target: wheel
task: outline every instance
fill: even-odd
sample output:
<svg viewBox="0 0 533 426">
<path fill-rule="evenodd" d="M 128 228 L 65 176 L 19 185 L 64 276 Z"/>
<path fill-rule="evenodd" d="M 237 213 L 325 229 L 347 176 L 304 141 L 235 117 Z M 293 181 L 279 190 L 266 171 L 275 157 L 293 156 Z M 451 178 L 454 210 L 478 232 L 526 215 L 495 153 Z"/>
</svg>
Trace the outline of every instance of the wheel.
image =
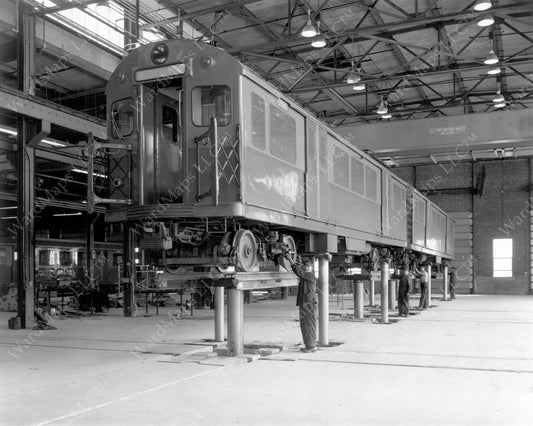
<svg viewBox="0 0 533 426">
<path fill-rule="evenodd" d="M 288 235 L 283 235 L 283 244 L 288 247 L 290 258 L 294 261 L 296 261 L 297 251 L 297 249 L 295 241 L 292 236 Z"/>
<path fill-rule="evenodd" d="M 238 230 L 233 241 L 233 246 L 236 254 L 237 264 L 236 266 L 238 271 L 245 272 L 249 272 L 253 270 L 257 262 L 257 244 L 254 236 L 252 232 L 248 230 Z"/>
<path fill-rule="evenodd" d="M 283 235 L 283 243 L 285 247 L 288 251 L 289 255 L 293 262 L 295 262 L 297 254 L 296 251 L 296 244 L 292 236 L 288 235 Z M 279 255 L 277 259 L 279 264 L 287 270 L 291 272 L 291 264 L 283 255 Z"/>
</svg>

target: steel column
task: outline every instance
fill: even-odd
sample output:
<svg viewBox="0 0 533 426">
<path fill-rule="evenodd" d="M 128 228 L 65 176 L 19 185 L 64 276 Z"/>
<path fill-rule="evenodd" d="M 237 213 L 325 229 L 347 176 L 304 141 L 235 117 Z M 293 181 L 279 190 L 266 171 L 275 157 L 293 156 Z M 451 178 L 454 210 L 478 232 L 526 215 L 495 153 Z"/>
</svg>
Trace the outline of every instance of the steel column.
<svg viewBox="0 0 533 426">
<path fill-rule="evenodd" d="M 224 287 L 220 286 L 216 286 L 215 289 L 214 303 L 215 317 L 215 335 L 214 340 L 220 342 L 224 341 Z"/>
<path fill-rule="evenodd" d="M 17 315 L 21 320 L 21 328 L 32 328 L 34 323 L 35 273 L 35 251 L 34 220 L 36 215 L 42 210 L 42 206 L 36 206 L 34 202 L 35 160 L 35 148 L 27 145 L 33 132 L 28 118 L 24 117 L 19 119 L 18 128 L 17 173 L 17 189 L 18 193 L 17 218 L 17 224 L 12 226 L 17 236 L 17 250 L 18 254 L 17 269 Z"/>
<path fill-rule="evenodd" d="M 123 311 L 125 317 L 131 317 L 135 310 L 135 299 L 134 301 L 136 279 L 135 256 L 135 230 L 131 226 L 131 224 L 126 224 L 124 232 L 124 241 L 123 245 L 124 249 L 124 255 L 123 260 L 124 264 L 123 273 L 123 279 L 124 287 L 123 291 L 124 297 L 124 303 Z"/>
<path fill-rule="evenodd" d="M 389 269 L 389 265 L 387 261 L 383 261 L 381 265 L 381 323 L 389 323 L 388 314 L 388 289 Z"/>
<path fill-rule="evenodd" d="M 234 289 L 228 289 L 227 296 L 228 322 L 227 326 L 228 330 L 228 341 L 227 346 L 228 352 L 228 356 L 235 356 L 243 354 L 243 342 L 244 338 L 243 333 L 243 294 L 242 290 Z"/>
<path fill-rule="evenodd" d="M 35 206 L 35 147 L 39 142 L 37 123 L 24 116 L 18 118 L 17 127 L 18 142 L 17 157 L 17 223 L 11 227 L 12 232 L 16 234 L 18 255 L 17 268 L 17 315 L 20 319 L 20 327 L 25 328 L 32 328 L 34 321 L 35 279 L 35 247 L 34 224 L 35 217 L 42 210 L 42 206 Z M 17 42 L 18 64 L 18 79 L 19 89 L 28 94 L 34 94 L 34 83 L 33 79 L 35 51 L 35 19 L 26 15 L 27 8 L 25 4 L 20 4 L 18 9 L 19 13 L 17 17 L 18 21 L 19 31 Z"/>
<path fill-rule="evenodd" d="M 428 263 L 426 267 L 426 268 L 428 275 L 427 290 L 428 304 L 428 308 L 431 307 L 431 297 L 432 293 L 431 288 L 432 282 L 431 273 L 432 269 L 431 267 L 431 263 Z"/>
<path fill-rule="evenodd" d="M 369 291 L 369 306 L 375 306 L 375 282 L 374 280 L 370 280 Z"/>
<path fill-rule="evenodd" d="M 445 301 L 449 300 L 449 290 L 448 271 L 448 265 L 445 264 L 443 267 L 443 300 Z"/>
<path fill-rule="evenodd" d="M 87 274 L 87 288 L 93 291 L 96 287 L 95 272 L 95 263 L 96 257 L 94 236 L 95 224 L 99 214 L 92 213 L 87 215 L 86 230 L 86 248 L 87 256 L 86 260 Z"/>
<path fill-rule="evenodd" d="M 363 281 L 355 281 L 354 288 L 354 319 L 363 319 L 364 317 L 363 307 L 364 303 L 364 285 Z"/>
<path fill-rule="evenodd" d="M 319 278 L 318 282 L 319 312 L 319 344 L 325 346 L 329 346 L 329 332 L 328 328 L 329 316 L 329 254 L 319 259 Z"/>
</svg>

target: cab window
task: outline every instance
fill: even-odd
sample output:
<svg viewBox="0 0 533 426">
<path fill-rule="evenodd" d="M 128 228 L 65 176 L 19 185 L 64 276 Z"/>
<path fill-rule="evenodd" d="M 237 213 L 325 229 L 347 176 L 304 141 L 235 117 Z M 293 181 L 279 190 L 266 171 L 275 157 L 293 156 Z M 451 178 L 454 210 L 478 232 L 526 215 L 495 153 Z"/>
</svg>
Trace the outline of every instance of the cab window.
<svg viewBox="0 0 533 426">
<path fill-rule="evenodd" d="M 134 124 L 134 113 L 133 98 L 128 98 L 126 99 L 120 100 L 113 103 L 111 109 L 111 115 L 112 137 L 121 139 L 129 135 L 133 132 Z"/>
<path fill-rule="evenodd" d="M 217 118 L 217 124 L 223 126 L 229 124 L 231 120 L 231 93 L 229 87 L 225 86 L 199 86 L 192 89 L 192 113 L 193 123 L 197 126 L 209 126 L 212 117 Z"/>
</svg>

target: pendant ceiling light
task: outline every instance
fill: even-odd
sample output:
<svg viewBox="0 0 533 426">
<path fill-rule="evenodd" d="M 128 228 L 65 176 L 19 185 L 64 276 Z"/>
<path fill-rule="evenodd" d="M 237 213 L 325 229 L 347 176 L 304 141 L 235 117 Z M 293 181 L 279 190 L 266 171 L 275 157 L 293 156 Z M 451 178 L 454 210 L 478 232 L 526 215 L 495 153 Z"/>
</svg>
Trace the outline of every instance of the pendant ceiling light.
<svg viewBox="0 0 533 426">
<path fill-rule="evenodd" d="M 493 49 L 491 49 L 488 56 L 484 59 L 484 63 L 487 65 L 493 65 L 499 62 L 499 59 L 495 54 Z"/>
<path fill-rule="evenodd" d="M 315 37 L 317 34 L 317 32 L 311 21 L 311 11 L 312 10 L 308 9 L 307 14 L 308 14 L 307 21 L 306 25 L 304 27 L 301 32 L 301 36 L 309 38 L 311 37 Z"/>
<path fill-rule="evenodd" d="M 381 115 L 386 114 L 387 114 L 388 110 L 386 103 L 383 99 L 383 97 L 381 97 L 380 103 L 376 112 Z"/>
<path fill-rule="evenodd" d="M 346 81 L 349 84 L 354 84 L 359 83 L 361 79 L 359 74 L 353 71 L 353 68 L 352 70 L 348 75 Z"/>
<path fill-rule="evenodd" d="M 475 3 L 475 5 L 473 7 L 474 10 L 479 11 L 484 11 L 490 9 L 492 6 L 492 2 L 489 0 L 477 0 Z"/>
<path fill-rule="evenodd" d="M 492 99 L 492 102 L 497 103 L 505 102 L 505 98 L 504 97 L 501 93 L 501 90 L 499 89 L 496 94 L 495 98 Z"/>
<path fill-rule="evenodd" d="M 317 29 L 316 38 L 311 42 L 311 46 L 317 48 L 321 48 L 325 47 L 327 43 L 326 42 L 320 31 L 320 19 L 317 19 Z"/>
<path fill-rule="evenodd" d="M 495 22 L 493 17 L 489 15 L 490 16 L 484 16 L 480 18 L 477 22 L 477 25 L 481 27 L 484 27 L 492 25 Z"/>
<path fill-rule="evenodd" d="M 492 75 L 496 75 L 501 73 L 501 68 L 499 67 L 491 67 L 487 72 L 487 74 Z"/>
<path fill-rule="evenodd" d="M 355 91 L 360 91 L 365 90 L 366 86 L 364 82 L 360 81 L 356 83 L 355 83 L 352 88 Z"/>
</svg>

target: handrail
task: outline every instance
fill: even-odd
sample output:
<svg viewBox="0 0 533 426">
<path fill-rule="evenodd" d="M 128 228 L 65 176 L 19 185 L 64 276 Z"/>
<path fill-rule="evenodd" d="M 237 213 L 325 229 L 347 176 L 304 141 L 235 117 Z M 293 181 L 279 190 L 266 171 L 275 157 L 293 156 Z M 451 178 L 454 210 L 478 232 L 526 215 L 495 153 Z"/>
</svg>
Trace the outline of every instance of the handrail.
<svg viewBox="0 0 533 426">
<path fill-rule="evenodd" d="M 219 151 L 218 132 L 217 119 L 213 116 L 210 121 L 210 125 L 207 131 L 201 135 L 194 138 L 194 141 L 197 145 L 197 193 L 196 200 L 198 201 L 209 196 L 212 196 L 213 205 L 217 206 L 219 203 L 219 166 L 218 157 Z M 200 165 L 200 145 L 206 145 L 211 143 L 213 151 L 210 148 L 210 153 L 213 157 L 213 161 L 207 165 L 212 165 L 211 188 L 206 192 L 202 194 L 200 193 L 201 189 L 201 175 L 202 171 Z"/>
</svg>

